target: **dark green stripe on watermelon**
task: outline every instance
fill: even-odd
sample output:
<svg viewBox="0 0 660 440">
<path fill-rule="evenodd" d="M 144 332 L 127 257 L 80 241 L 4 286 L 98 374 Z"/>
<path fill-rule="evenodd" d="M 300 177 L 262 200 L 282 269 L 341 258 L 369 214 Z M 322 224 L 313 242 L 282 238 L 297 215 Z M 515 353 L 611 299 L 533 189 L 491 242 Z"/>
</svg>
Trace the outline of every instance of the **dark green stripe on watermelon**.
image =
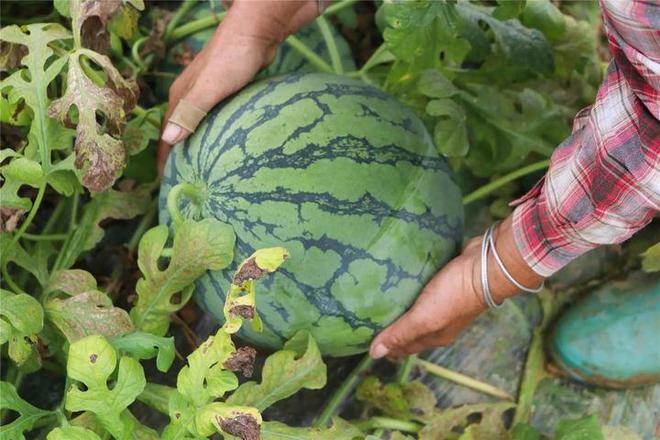
<svg viewBox="0 0 660 440">
<path fill-rule="evenodd" d="M 364 351 L 373 335 L 405 311 L 431 276 L 455 253 L 462 234 L 463 213 L 460 193 L 443 158 L 439 157 L 425 128 L 410 110 L 382 91 L 357 80 L 326 74 L 294 74 L 255 83 L 215 110 L 185 144 L 176 146 L 169 158 L 161 190 L 161 222 L 168 222 L 164 203 L 168 190 L 178 182 L 196 183 L 206 187 L 207 197 L 201 213 L 231 224 L 237 233 L 236 257 L 231 269 L 207 274 L 198 283 L 197 298 L 204 308 L 221 320 L 224 295 L 237 264 L 260 247 L 285 246 L 292 255 L 282 268 L 259 286 L 257 304 L 266 327 L 260 335 L 247 329 L 241 334 L 251 342 L 275 348 L 302 327 L 310 330 L 326 355 L 345 355 Z"/>
</svg>

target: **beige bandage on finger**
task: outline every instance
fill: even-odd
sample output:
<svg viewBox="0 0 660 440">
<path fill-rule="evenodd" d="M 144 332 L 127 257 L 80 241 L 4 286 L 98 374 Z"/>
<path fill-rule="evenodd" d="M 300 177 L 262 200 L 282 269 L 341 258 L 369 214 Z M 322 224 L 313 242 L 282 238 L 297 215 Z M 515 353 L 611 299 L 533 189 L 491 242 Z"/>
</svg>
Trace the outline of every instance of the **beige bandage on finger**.
<svg viewBox="0 0 660 440">
<path fill-rule="evenodd" d="M 200 122 L 207 114 L 207 113 L 184 99 L 180 99 L 168 121 L 176 124 L 192 133 L 196 129 Z"/>
</svg>

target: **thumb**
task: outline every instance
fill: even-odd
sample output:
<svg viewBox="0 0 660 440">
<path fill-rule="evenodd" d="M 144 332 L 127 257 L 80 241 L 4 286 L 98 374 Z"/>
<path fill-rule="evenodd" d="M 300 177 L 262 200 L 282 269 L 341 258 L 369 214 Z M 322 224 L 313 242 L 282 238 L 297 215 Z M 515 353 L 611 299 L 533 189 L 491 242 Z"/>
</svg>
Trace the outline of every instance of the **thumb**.
<svg viewBox="0 0 660 440">
<path fill-rule="evenodd" d="M 369 353 L 372 358 L 377 359 L 385 356 L 392 355 L 405 351 L 405 348 L 411 344 L 419 337 L 422 332 L 420 318 L 413 308 L 380 333 L 376 337 L 371 344 Z"/>
</svg>

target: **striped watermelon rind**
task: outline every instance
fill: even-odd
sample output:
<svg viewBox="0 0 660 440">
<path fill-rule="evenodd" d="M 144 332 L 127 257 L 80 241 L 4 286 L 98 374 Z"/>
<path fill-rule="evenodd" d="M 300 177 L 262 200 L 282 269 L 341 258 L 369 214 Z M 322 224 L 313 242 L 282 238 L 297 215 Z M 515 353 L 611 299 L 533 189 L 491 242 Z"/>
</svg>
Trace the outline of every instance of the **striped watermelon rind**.
<svg viewBox="0 0 660 440">
<path fill-rule="evenodd" d="M 247 328 L 240 334 L 254 344 L 276 348 L 301 328 L 310 330 L 325 355 L 347 355 L 365 351 L 372 336 L 406 311 L 430 277 L 453 256 L 462 237 L 463 211 L 460 192 L 445 161 L 438 154 L 422 122 L 395 98 L 358 80 L 324 73 L 284 75 L 255 83 L 212 112 L 185 145 L 176 145 L 169 157 L 161 187 L 161 223 L 169 222 L 165 202 L 170 187 L 184 181 L 203 187 L 205 201 L 199 210 L 202 217 L 214 217 L 232 225 L 237 235 L 234 264 L 225 271 L 210 272 L 197 282 L 196 296 L 201 306 L 222 321 L 222 304 L 236 265 L 260 247 L 284 246 L 292 256 L 277 273 L 263 281 L 256 304 L 264 322 L 264 332 L 256 333 Z M 198 209 L 184 203 L 181 210 L 189 216 Z"/>
</svg>

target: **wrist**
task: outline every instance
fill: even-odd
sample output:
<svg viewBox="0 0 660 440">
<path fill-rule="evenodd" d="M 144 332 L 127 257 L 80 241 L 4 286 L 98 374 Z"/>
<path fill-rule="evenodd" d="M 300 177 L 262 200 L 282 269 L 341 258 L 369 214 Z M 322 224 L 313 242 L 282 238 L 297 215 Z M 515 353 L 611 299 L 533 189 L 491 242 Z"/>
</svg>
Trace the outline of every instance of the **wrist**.
<svg viewBox="0 0 660 440">
<path fill-rule="evenodd" d="M 496 250 L 501 259 L 504 266 L 515 280 L 523 286 L 533 288 L 540 285 L 544 279 L 530 268 L 522 256 L 516 245 L 512 224 L 512 217 L 509 216 L 496 228 L 493 234 L 494 242 Z M 489 279 L 491 291 L 495 300 L 499 303 L 508 298 L 516 295 L 521 292 L 506 276 L 497 263 L 492 251 L 488 255 Z"/>
</svg>

